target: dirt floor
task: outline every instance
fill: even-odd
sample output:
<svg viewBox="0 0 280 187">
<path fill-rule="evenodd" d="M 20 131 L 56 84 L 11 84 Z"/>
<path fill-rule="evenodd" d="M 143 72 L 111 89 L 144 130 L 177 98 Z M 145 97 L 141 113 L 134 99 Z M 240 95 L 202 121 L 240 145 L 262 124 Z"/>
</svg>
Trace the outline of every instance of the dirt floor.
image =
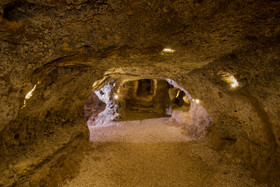
<svg viewBox="0 0 280 187">
<path fill-rule="evenodd" d="M 123 118 L 118 119 L 117 121 L 133 121 L 147 119 L 160 118 L 167 117 L 171 117 L 170 115 L 164 114 L 166 115 L 162 114 L 158 114 L 151 112 L 135 111 L 136 110 L 127 109 L 125 112 L 125 117 Z"/>
<path fill-rule="evenodd" d="M 218 152 L 212 149 L 207 137 L 201 140 L 192 140 L 184 135 L 185 133 L 181 127 L 169 121 L 167 117 L 158 119 L 150 119 L 138 121 L 120 122 L 114 122 L 108 126 L 104 127 L 96 127 L 90 128 L 91 133 L 92 149 L 86 153 L 79 174 L 72 180 L 67 182 L 66 186 L 86 186 L 90 187 L 95 186 L 176 186 L 228 186 L 232 187 L 257 186 L 267 186 L 257 182 L 252 178 L 250 173 L 245 167 L 242 161 L 230 158 L 227 154 Z"/>
</svg>

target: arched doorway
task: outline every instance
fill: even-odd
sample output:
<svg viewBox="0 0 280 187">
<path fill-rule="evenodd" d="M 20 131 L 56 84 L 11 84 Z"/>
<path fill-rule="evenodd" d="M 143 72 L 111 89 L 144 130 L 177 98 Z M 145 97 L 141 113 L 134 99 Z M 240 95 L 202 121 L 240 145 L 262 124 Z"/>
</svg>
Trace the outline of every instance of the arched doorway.
<svg viewBox="0 0 280 187">
<path fill-rule="evenodd" d="M 198 139 L 203 137 L 207 129 L 212 123 L 211 117 L 207 113 L 202 106 L 195 102 L 185 89 L 180 86 L 174 81 L 170 79 L 160 78 L 143 78 L 136 77 L 129 79 L 115 79 L 104 81 L 101 87 L 93 92 L 85 106 L 85 118 L 90 129 L 101 127 L 111 126 L 123 124 L 129 121 L 135 122 L 140 120 L 157 119 L 162 120 L 153 122 L 156 123 L 164 123 L 169 122 L 183 128 L 185 132 L 184 135 L 188 137 L 188 140 Z"/>
</svg>

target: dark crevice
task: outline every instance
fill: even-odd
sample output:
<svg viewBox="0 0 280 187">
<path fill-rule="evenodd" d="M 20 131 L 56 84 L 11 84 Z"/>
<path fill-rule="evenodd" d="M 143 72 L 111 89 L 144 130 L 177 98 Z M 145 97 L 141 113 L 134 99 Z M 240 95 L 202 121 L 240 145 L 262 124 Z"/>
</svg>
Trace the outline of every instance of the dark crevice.
<svg viewBox="0 0 280 187">
<path fill-rule="evenodd" d="M 13 21 L 17 21 L 26 16 L 31 16 L 27 14 L 27 10 L 34 9 L 35 5 L 36 4 L 29 3 L 22 0 L 17 0 L 5 6 L 3 16 L 6 20 Z"/>
<path fill-rule="evenodd" d="M 235 138 L 226 137 L 222 139 L 228 142 L 228 143 L 232 145 L 236 143 L 237 139 Z"/>
<path fill-rule="evenodd" d="M 14 3 L 13 5 L 5 7 L 3 13 L 3 17 L 8 20 L 11 20 L 11 12 L 16 9 L 16 7 Z"/>
</svg>

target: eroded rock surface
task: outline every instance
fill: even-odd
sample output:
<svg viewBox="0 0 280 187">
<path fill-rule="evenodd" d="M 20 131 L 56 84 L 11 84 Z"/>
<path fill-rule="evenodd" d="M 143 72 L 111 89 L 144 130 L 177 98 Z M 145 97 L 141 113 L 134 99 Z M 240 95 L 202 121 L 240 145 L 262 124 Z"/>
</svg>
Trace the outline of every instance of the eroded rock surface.
<svg viewBox="0 0 280 187">
<path fill-rule="evenodd" d="M 98 96 L 94 93 L 92 93 L 84 107 L 85 116 L 85 120 L 88 121 L 91 117 L 92 119 L 90 120 L 94 121 L 96 117 L 97 117 L 100 112 L 104 111 L 104 110 L 106 106 L 107 105 L 103 102 L 99 100 Z"/>
</svg>

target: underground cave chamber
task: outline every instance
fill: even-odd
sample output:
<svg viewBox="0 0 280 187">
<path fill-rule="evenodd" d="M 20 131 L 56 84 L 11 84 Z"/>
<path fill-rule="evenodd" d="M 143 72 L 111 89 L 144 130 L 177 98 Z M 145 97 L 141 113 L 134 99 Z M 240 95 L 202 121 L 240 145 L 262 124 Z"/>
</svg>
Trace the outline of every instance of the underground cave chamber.
<svg viewBox="0 0 280 187">
<path fill-rule="evenodd" d="M 69 179 L 75 178 L 77 182 L 71 186 L 280 186 L 280 0 L 201 0 L 155 1 L 61 0 L 0 0 L 0 54 L 1 58 L 0 77 L 0 120 L 0 186 L 57 186 Z M 89 141 L 90 129 L 113 127 L 109 130 L 123 130 L 120 124 L 125 123 L 132 126 L 131 130 L 134 137 L 127 141 L 136 139 L 138 124 L 147 122 L 145 127 L 155 125 L 160 128 L 148 132 L 158 139 L 157 135 L 150 132 L 160 132 L 161 123 L 153 124 L 153 120 L 175 124 L 195 140 L 204 137 L 198 141 L 178 141 L 160 152 L 158 146 L 134 145 L 98 144 L 98 149 Z M 169 126 L 163 134 L 170 135 L 173 127 Z M 109 136 L 112 131 L 104 131 L 104 135 Z M 127 150 L 135 150 L 134 154 L 128 154 Z M 99 79 L 99 83 L 92 87 L 93 83 Z M 166 144 L 162 143 L 160 147 L 164 148 Z M 157 167 L 149 163 L 158 163 Z M 123 166 L 118 168 L 110 166 Z"/>
<path fill-rule="evenodd" d="M 109 81 L 101 88 L 93 92 L 88 99 L 88 100 L 84 107 L 85 119 L 89 128 L 115 125 L 119 122 L 134 121 L 149 119 L 159 119 L 163 118 L 173 122 L 185 128 L 187 132 L 187 135 L 193 138 L 200 138 L 204 136 L 207 129 L 213 121 L 204 108 L 199 103 L 199 99 L 193 99 L 188 92 L 171 79 L 138 78 L 134 78 L 132 79 L 117 79 Z"/>
</svg>

